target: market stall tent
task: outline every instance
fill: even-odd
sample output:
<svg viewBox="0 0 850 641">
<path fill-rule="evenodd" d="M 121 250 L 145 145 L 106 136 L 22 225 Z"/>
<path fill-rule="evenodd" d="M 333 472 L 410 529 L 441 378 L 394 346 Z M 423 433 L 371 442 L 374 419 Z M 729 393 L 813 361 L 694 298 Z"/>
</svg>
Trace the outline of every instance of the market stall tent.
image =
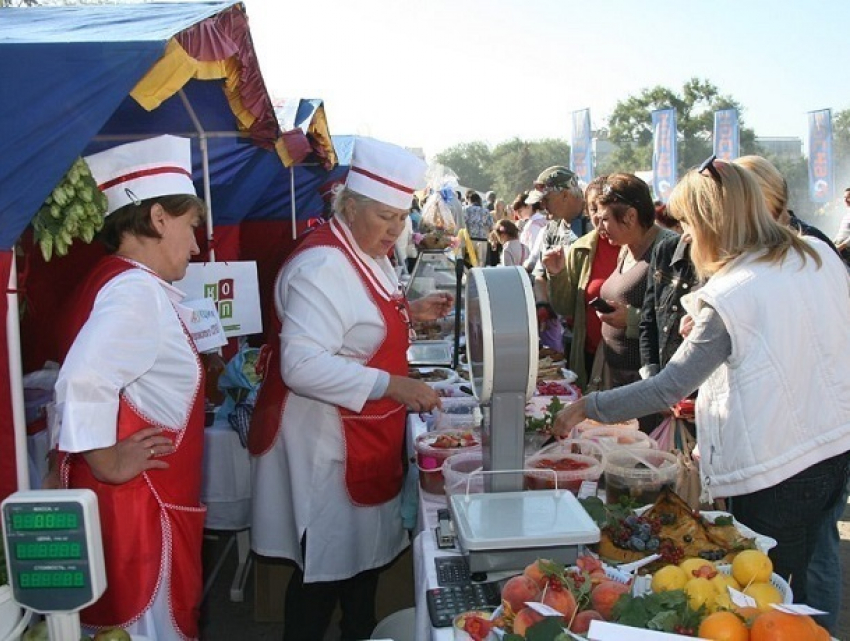
<svg viewBox="0 0 850 641">
<path fill-rule="evenodd" d="M 94 245 L 77 247 L 40 283 L 36 277 L 38 253 L 25 250 L 20 269 L 20 293 L 13 252 L 15 245 L 26 247 L 26 228 L 45 198 L 77 157 L 120 142 L 167 133 L 193 138 L 193 158 L 200 163 L 195 172 L 210 203 L 213 182 L 209 159 L 219 159 L 223 167 L 239 167 L 240 151 L 248 158 L 259 151 L 279 170 L 292 159 L 259 70 L 243 4 L 222 2 L 16 8 L 0 9 L 0 108 L 3 114 L 0 124 L 0 277 L 10 284 L 6 297 L 0 298 L 6 324 L 0 326 L 0 452 L 0 499 L 25 482 L 23 417 L 18 315 L 18 293 L 26 302 L 36 301 L 40 286 L 52 292 L 67 292 L 98 250 Z M 30 306 L 25 319 L 42 318 L 41 331 L 33 332 L 36 344 L 49 335 L 50 317 L 60 306 L 48 297 L 49 305 Z M 323 161 L 333 164 L 332 147 Z"/>
</svg>

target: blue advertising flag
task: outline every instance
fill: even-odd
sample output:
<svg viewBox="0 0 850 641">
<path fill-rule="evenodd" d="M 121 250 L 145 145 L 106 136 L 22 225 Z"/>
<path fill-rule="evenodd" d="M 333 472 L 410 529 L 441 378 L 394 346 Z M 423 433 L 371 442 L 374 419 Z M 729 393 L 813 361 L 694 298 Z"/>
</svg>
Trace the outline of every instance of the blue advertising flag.
<svg viewBox="0 0 850 641">
<path fill-rule="evenodd" d="M 589 108 L 572 112 L 572 142 L 570 158 L 570 169 L 587 185 L 593 178 L 591 131 Z"/>
<path fill-rule="evenodd" d="M 653 149 L 652 167 L 653 171 L 653 189 L 655 193 L 655 197 L 666 203 L 677 180 L 677 116 L 674 108 L 652 111 Z"/>
<path fill-rule="evenodd" d="M 739 157 L 739 122 L 737 109 L 727 109 L 719 110 L 714 113 L 713 152 L 718 159 L 729 162 Z"/>
<path fill-rule="evenodd" d="M 824 204 L 832 202 L 834 194 L 831 109 L 808 112 L 809 138 L 808 144 L 809 154 L 809 160 L 808 164 L 810 200 L 815 203 Z"/>
</svg>

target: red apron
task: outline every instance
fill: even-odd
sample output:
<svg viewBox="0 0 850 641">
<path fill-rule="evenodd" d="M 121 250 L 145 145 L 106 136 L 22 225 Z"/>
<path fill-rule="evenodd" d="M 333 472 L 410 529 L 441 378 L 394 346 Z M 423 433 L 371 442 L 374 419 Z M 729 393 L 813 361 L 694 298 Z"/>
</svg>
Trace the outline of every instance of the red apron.
<svg viewBox="0 0 850 641">
<path fill-rule="evenodd" d="M 62 464 L 62 478 L 64 487 L 92 489 L 98 497 L 108 588 L 98 601 L 81 612 L 81 620 L 86 625 L 100 628 L 132 625 L 151 606 L 164 576 L 164 564 L 170 561 L 170 612 L 180 633 L 187 639 L 197 639 L 200 602 L 202 597 L 202 573 L 201 554 L 205 509 L 200 502 L 204 415 L 203 410 L 203 371 L 196 353 L 199 382 L 186 426 L 165 426 L 147 418 L 121 394 L 118 414 L 117 439 L 122 440 L 146 427 L 159 426 L 173 439 L 176 451 L 164 458 L 171 467 L 147 471 L 121 486 L 98 482 L 81 454 L 64 454 Z M 104 285 L 117 275 L 137 266 L 111 255 L 101 261 L 79 295 L 69 320 L 72 325 L 71 335 L 76 335 L 89 316 L 97 294 Z M 195 352 L 194 344 L 184 326 L 187 340 Z"/>
<path fill-rule="evenodd" d="M 397 496 L 403 481 L 402 458 L 406 412 L 403 405 L 389 398 L 366 401 L 360 413 L 338 408 L 343 431 L 345 451 L 345 484 L 350 499 L 354 505 L 379 505 Z M 342 251 L 366 288 L 382 316 L 386 330 L 385 338 L 365 365 L 385 371 L 392 375 L 407 376 L 408 368 L 406 353 L 409 346 L 409 309 L 403 296 L 399 294 L 387 300 L 373 283 L 366 267 L 346 239 L 336 219 L 308 234 L 283 265 L 281 272 L 292 258 L 308 248 L 323 247 Z M 277 316 L 271 330 L 264 378 L 252 417 L 248 440 L 249 451 L 256 457 L 269 451 L 278 437 L 285 405 L 290 391 L 281 376 L 279 339 L 282 322 Z"/>
</svg>

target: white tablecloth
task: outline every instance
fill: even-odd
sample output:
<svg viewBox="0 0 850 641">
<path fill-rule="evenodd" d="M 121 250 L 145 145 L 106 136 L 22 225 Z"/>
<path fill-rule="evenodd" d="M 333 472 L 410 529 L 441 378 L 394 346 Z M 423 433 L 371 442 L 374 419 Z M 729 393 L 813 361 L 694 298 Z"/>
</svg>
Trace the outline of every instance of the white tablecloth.
<svg viewBox="0 0 850 641">
<path fill-rule="evenodd" d="M 240 530 L 250 527 L 252 484 L 251 462 L 247 449 L 242 447 L 237 434 L 229 425 L 226 420 L 218 420 L 210 427 L 205 429 L 203 467 L 203 479 L 201 499 L 208 509 L 205 527 L 215 530 Z"/>
</svg>

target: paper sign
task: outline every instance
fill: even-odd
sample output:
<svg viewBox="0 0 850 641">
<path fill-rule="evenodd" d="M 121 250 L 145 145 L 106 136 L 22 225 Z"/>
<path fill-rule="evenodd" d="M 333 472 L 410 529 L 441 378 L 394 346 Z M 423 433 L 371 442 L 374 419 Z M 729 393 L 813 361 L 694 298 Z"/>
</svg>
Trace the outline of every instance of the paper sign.
<svg viewBox="0 0 850 641">
<path fill-rule="evenodd" d="M 213 300 L 209 298 L 202 298 L 194 300 L 185 300 L 175 306 L 180 317 L 190 334 L 195 344 L 197 350 L 201 353 L 212 351 L 226 344 L 227 340 L 223 329 Z"/>
<path fill-rule="evenodd" d="M 545 604 L 538 602 L 526 602 L 525 604 L 531 609 L 535 611 L 545 617 L 563 617 L 563 614 L 557 610 Z"/>
<path fill-rule="evenodd" d="M 660 554 L 652 554 L 644 558 L 630 563 L 618 565 L 617 569 L 623 572 L 631 573 L 649 564 L 662 557 Z"/>
<path fill-rule="evenodd" d="M 252 261 L 231 261 L 225 262 L 189 263 L 185 278 L 172 284 L 185 293 L 188 300 L 209 298 L 214 301 L 224 331 L 227 338 L 258 333 L 262 333 L 262 323 L 256 263 Z"/>
<path fill-rule="evenodd" d="M 729 587 L 728 589 L 732 603 L 740 607 L 757 607 L 757 603 L 755 599 L 733 588 Z"/>
<path fill-rule="evenodd" d="M 598 482 L 585 480 L 586 481 L 582 481 L 577 498 L 581 499 L 586 498 L 593 496 L 596 496 L 598 486 Z"/>
<path fill-rule="evenodd" d="M 604 621 L 592 620 L 587 636 L 590 641 L 693 641 L 694 637 L 690 637 L 676 634 L 629 627 Z"/>
<path fill-rule="evenodd" d="M 800 615 L 807 615 L 812 616 L 828 614 L 827 612 L 816 609 L 804 604 L 771 604 L 771 607 L 775 609 L 789 614 Z"/>
</svg>

